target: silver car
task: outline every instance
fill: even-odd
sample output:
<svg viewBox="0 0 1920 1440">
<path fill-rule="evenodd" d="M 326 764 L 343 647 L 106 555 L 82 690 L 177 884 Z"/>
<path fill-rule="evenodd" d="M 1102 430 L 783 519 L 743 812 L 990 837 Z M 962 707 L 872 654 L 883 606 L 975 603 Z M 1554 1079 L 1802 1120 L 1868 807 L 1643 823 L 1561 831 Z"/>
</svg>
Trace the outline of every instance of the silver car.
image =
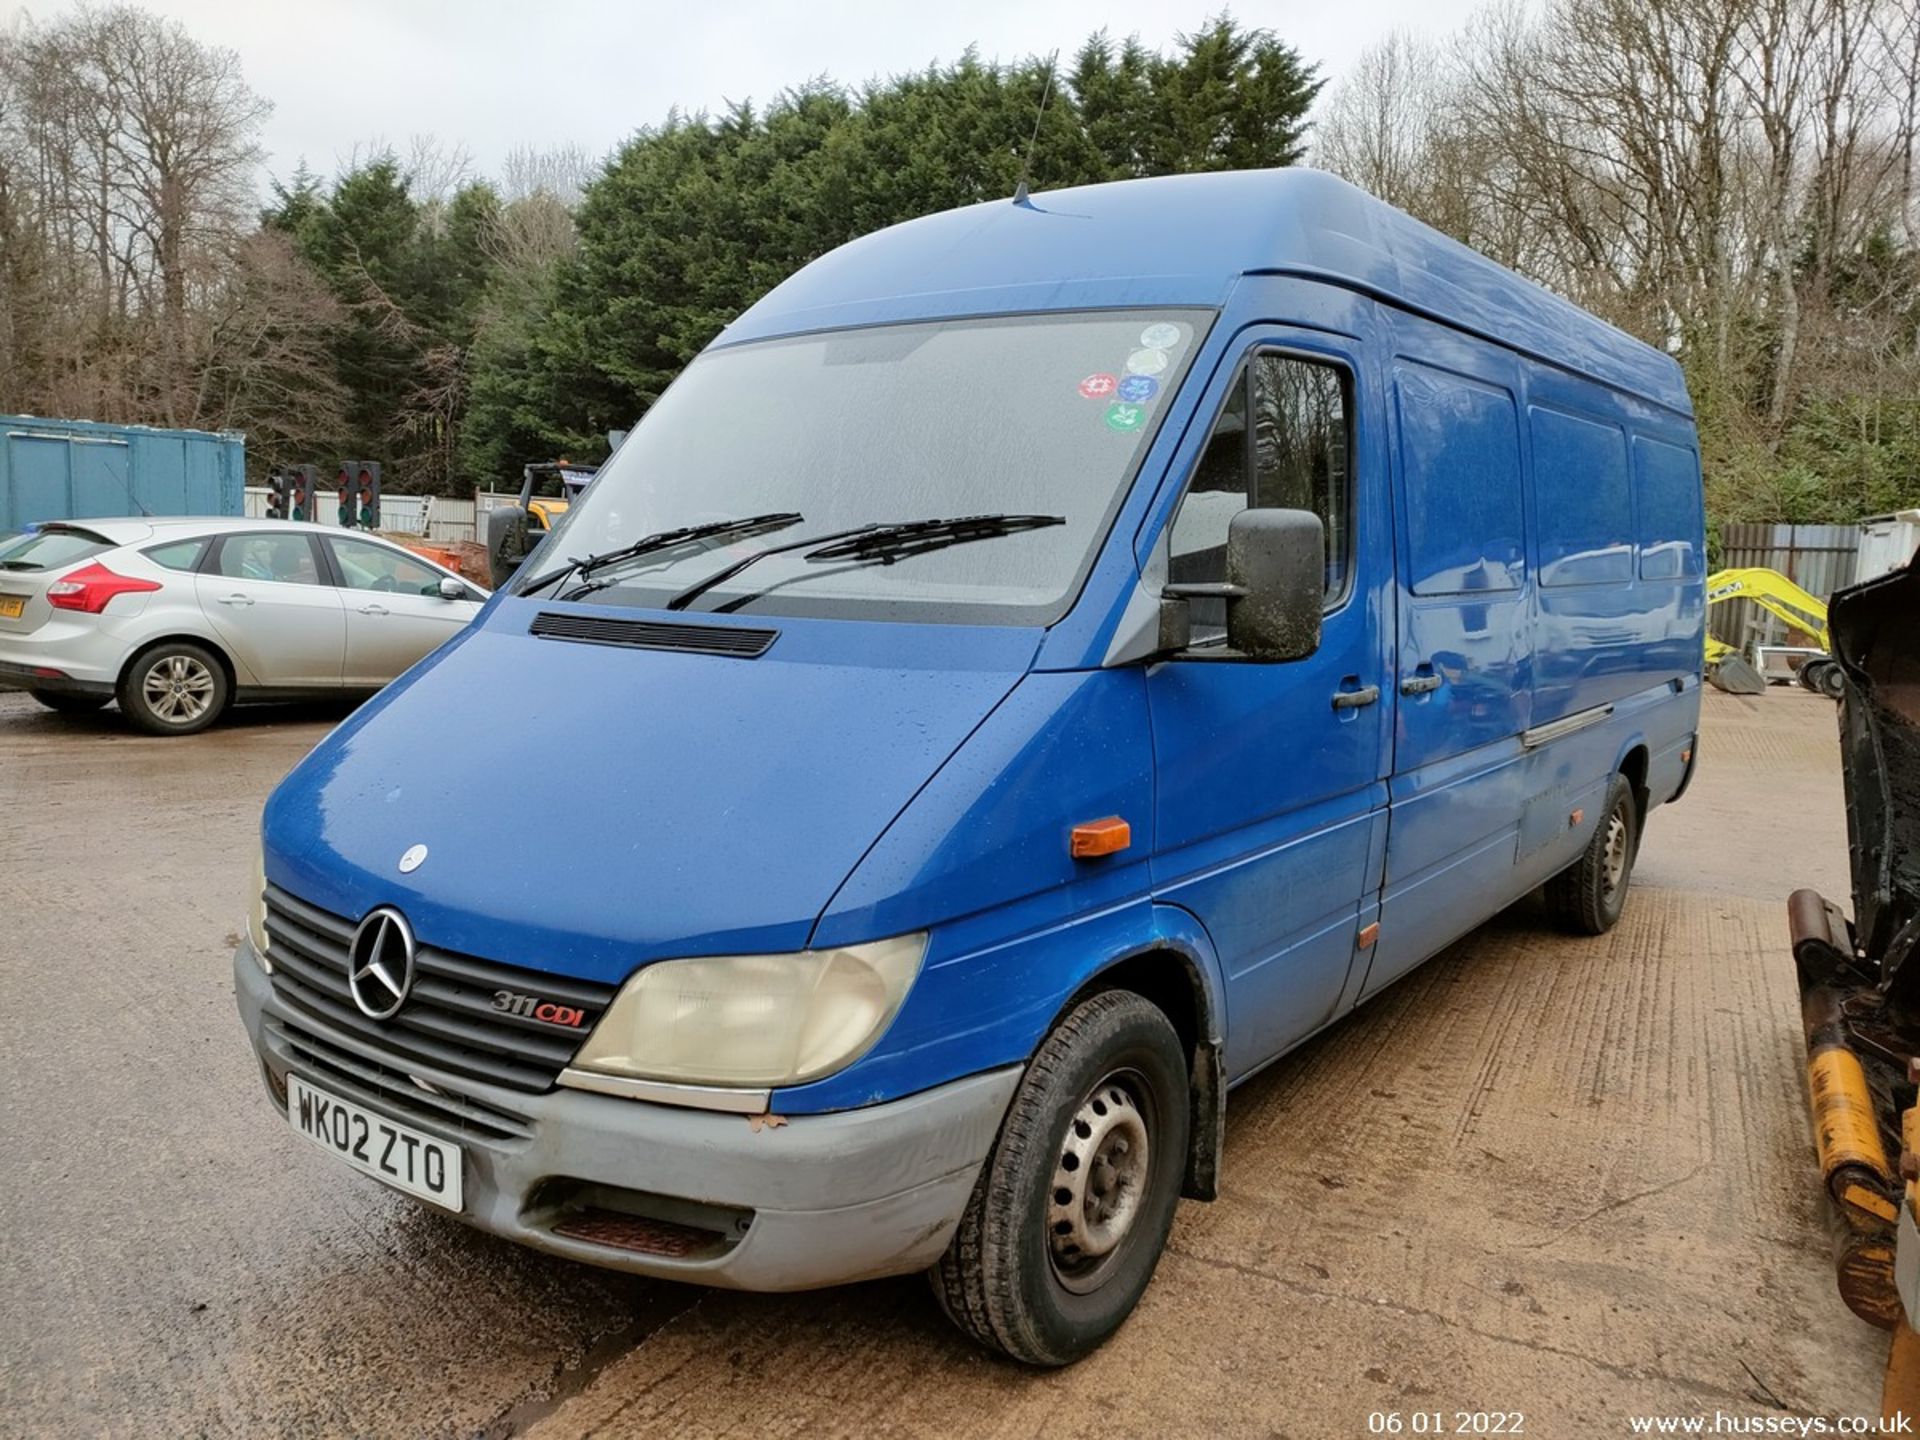
<svg viewBox="0 0 1920 1440">
<path fill-rule="evenodd" d="M 369 535 L 305 523 L 198 517 L 178 519 L 96 519 L 48 524 L 0 542 L 0 688 L 24 689 L 56 712 L 91 712 L 116 699 L 127 720 L 152 734 L 185 735 L 206 728 L 232 703 L 378 689 L 458 632 L 476 615 L 488 592 L 402 547 Z"/>
</svg>

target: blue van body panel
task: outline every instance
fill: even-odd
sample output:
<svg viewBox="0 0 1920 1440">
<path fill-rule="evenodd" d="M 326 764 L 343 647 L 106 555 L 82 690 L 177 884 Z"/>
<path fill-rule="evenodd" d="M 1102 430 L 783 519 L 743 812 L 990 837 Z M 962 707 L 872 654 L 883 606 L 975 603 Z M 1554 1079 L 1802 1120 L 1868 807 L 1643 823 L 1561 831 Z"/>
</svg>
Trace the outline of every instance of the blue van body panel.
<svg viewBox="0 0 1920 1440">
<path fill-rule="evenodd" d="M 1305 168 L 1170 176 L 1043 192 L 1028 206 L 998 200 L 920 218 L 863 237 L 822 256 L 779 285 L 726 328 L 716 343 L 724 345 L 817 329 L 972 314 L 1133 305 L 1220 305 L 1242 274 L 1286 274 L 1357 290 L 1691 415 L 1691 405 L 1675 361 L 1333 175 Z"/>
<path fill-rule="evenodd" d="M 1038 640 L 1032 630 L 943 627 L 940 646 L 928 646 L 916 627 L 782 619 L 774 646 L 759 660 L 628 650 L 529 637 L 531 618 L 546 606 L 509 596 L 492 604 L 477 624 L 330 734 L 273 795 L 266 813 L 269 877 L 313 905 L 353 918 L 384 902 L 402 907 L 422 943 L 574 977 L 618 982 L 644 961 L 669 956 L 798 950 L 840 883 L 909 800 L 1018 681 Z M 423 842 L 430 856 L 411 876 L 398 873 L 400 853 Z"/>
<path fill-rule="evenodd" d="M 795 1113 L 867 1102 L 920 1089 L 927 1073 L 961 1074 L 1026 1057 L 1066 997 L 1095 969 L 1151 943 L 1152 753 L 1143 674 L 1132 667 L 1074 673 L 1033 673 L 1024 678 L 886 831 L 826 908 L 810 942 L 816 948 L 925 929 L 933 943 L 901 1012 L 867 1057 L 847 1071 L 776 1096 Z M 1130 848 L 1107 860 L 1074 860 L 1068 848 L 1072 824 L 1116 815 L 1129 820 Z"/>
</svg>

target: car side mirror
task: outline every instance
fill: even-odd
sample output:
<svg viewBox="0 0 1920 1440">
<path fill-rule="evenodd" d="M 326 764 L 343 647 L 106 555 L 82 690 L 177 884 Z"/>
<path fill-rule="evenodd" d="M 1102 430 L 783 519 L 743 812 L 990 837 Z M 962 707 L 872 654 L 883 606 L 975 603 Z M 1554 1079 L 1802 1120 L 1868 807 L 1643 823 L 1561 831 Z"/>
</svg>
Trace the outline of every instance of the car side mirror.
<svg viewBox="0 0 1920 1440">
<path fill-rule="evenodd" d="M 464 583 L 450 576 L 440 578 L 437 592 L 441 599 L 452 601 L 459 601 L 468 598 L 468 590 Z"/>
<path fill-rule="evenodd" d="M 491 588 L 499 589 L 517 572 L 529 553 L 528 524 L 528 511 L 516 505 L 495 507 L 488 515 L 487 548 Z"/>
<path fill-rule="evenodd" d="M 1326 582 L 1325 534 L 1322 520 L 1313 512 L 1295 509 L 1263 508 L 1244 510 L 1231 519 L 1227 541 L 1227 635 L 1229 648 L 1251 660 L 1278 662 L 1305 658 L 1319 648 Z"/>
</svg>

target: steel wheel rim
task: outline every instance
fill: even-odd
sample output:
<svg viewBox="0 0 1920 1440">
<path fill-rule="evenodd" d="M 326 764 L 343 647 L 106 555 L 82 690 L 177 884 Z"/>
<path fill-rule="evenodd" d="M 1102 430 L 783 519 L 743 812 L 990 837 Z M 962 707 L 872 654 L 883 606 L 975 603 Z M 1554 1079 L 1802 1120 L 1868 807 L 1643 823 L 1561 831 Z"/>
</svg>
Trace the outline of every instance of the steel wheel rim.
<svg viewBox="0 0 1920 1440">
<path fill-rule="evenodd" d="M 216 680 L 211 671 L 201 660 L 189 655 L 171 655 L 163 658 L 148 668 L 142 680 L 142 696 L 148 708 L 157 718 L 172 724 L 189 724 L 204 718 L 212 706 Z"/>
<path fill-rule="evenodd" d="M 1608 816 L 1603 855 L 1603 882 L 1606 894 L 1610 897 L 1617 894 L 1624 880 L 1628 857 L 1628 829 L 1623 811 L 1617 808 Z"/>
<path fill-rule="evenodd" d="M 1141 1097 L 1148 1092 L 1138 1072 L 1124 1070 L 1110 1073 L 1088 1091 L 1067 1127 L 1050 1185 L 1045 1222 L 1049 1258 L 1058 1281 L 1069 1290 L 1083 1294 L 1097 1288 L 1122 1252 L 1143 1209 L 1151 1175 L 1151 1120 Z"/>
</svg>

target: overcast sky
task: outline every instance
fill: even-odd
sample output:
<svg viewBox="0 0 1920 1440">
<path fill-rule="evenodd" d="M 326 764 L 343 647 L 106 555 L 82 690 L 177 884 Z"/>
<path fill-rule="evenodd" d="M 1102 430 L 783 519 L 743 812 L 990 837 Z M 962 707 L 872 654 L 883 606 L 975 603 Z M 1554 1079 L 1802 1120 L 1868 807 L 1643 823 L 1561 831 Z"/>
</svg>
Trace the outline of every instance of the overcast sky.
<svg viewBox="0 0 1920 1440">
<path fill-rule="evenodd" d="M 971 42 L 985 58 L 1007 60 L 1060 49 L 1064 60 L 1096 28 L 1163 47 L 1220 9 L 1219 0 L 1175 0 L 1118 10 L 1054 0 L 964 0 L 960 3 L 888 3 L 884 0 L 682 0 L 672 4 L 587 0 L 144 0 L 145 7 L 183 20 L 197 38 L 236 49 L 252 86 L 276 104 L 263 136 L 273 173 L 284 176 L 302 158 L 325 174 L 350 154 L 356 142 L 380 137 L 404 153 L 412 136 L 425 133 L 466 146 L 480 172 L 491 172 L 513 146 L 579 143 L 599 157 L 641 126 L 661 121 L 671 109 L 714 109 L 731 100 L 764 100 L 816 74 L 856 83 L 955 58 Z M 1366 45 L 1397 27 L 1444 34 L 1484 0 L 1270 0 L 1233 8 L 1241 23 L 1270 29 L 1336 76 Z M 0 0 L 0 15 L 22 9 L 48 20 L 68 7 L 47 0 L 25 7 Z"/>
</svg>

